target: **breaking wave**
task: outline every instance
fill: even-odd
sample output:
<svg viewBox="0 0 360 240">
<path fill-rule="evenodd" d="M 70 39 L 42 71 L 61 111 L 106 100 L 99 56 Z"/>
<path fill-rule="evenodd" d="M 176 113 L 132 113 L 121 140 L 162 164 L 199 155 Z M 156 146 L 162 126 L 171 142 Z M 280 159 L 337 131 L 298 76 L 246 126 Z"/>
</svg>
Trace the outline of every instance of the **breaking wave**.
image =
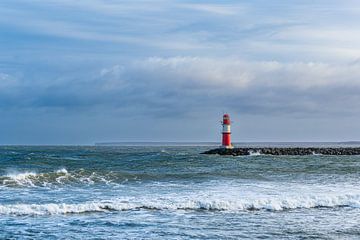
<svg viewBox="0 0 360 240">
<path fill-rule="evenodd" d="M 233 212 L 244 211 L 264 210 L 271 211 L 280 211 L 301 208 L 328 208 L 341 207 L 360 208 L 360 195 L 341 195 L 337 196 L 318 196 L 298 197 L 276 198 L 264 198 L 255 200 L 245 199 L 240 199 L 236 201 L 203 199 L 199 200 L 195 199 L 185 199 L 177 200 L 164 198 L 139 200 L 126 200 L 118 199 L 107 201 L 97 201 L 72 204 L 60 203 L 32 204 L 20 204 L 0 205 L 0 214 L 5 215 L 47 215 L 70 214 L 76 214 L 97 212 L 120 211 L 143 210 L 172 210 L 207 211 L 229 211 Z"/>
<path fill-rule="evenodd" d="M 322 156 L 324 154 L 318 153 L 317 153 L 313 151 L 312 154 L 312 155 L 317 156 Z"/>
<path fill-rule="evenodd" d="M 87 171 L 82 169 L 74 172 L 69 173 L 65 168 L 63 168 L 52 172 L 42 173 L 38 173 L 29 171 L 23 172 L 16 172 L 10 173 L 4 176 L 0 176 L 0 185 L 11 187 L 21 186 L 28 187 L 37 187 L 35 186 L 48 187 L 54 185 L 61 185 L 69 183 L 80 183 L 93 184 L 97 182 L 109 183 L 113 180 L 119 180 L 112 176 L 114 174 L 110 171 L 107 176 L 103 176 L 98 174 L 94 172 Z M 126 176 L 123 176 L 120 180 L 126 180 Z"/>
<path fill-rule="evenodd" d="M 264 154 L 260 153 L 260 151 L 256 151 L 250 150 L 249 153 L 250 156 L 259 156 Z"/>
<path fill-rule="evenodd" d="M 232 177 L 241 178 L 243 177 L 248 178 L 247 173 L 237 172 L 211 172 L 205 171 L 193 172 L 190 168 L 190 170 L 174 172 L 162 171 L 163 172 L 153 171 L 146 172 L 144 171 L 116 171 L 98 170 L 94 171 L 85 169 L 69 170 L 63 168 L 58 170 L 47 172 L 37 172 L 33 171 L 15 172 L 14 171 L 0 177 L 0 187 L 58 187 L 66 185 L 89 185 L 100 184 L 111 185 L 113 186 L 130 182 L 162 181 L 167 180 L 178 180 L 182 179 L 187 180 L 196 178 L 199 179 L 205 179 L 213 177 Z M 252 177 L 256 177 L 259 179 L 267 179 L 261 176 L 256 176 L 252 175 Z"/>
</svg>

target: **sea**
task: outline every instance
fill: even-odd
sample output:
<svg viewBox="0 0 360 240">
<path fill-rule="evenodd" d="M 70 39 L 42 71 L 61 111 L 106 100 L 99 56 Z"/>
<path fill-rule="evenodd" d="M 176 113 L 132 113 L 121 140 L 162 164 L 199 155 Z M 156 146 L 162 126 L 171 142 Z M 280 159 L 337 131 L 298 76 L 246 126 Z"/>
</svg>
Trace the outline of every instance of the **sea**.
<svg viewBox="0 0 360 240">
<path fill-rule="evenodd" d="M 215 147 L 207 144 L 144 144 L 132 145 L 101 144 L 94 146 L 0 146 L 0 239 L 360 239 L 360 156 L 332 156 L 320 155 L 298 156 L 272 156 L 255 153 L 249 156 L 231 156 L 205 155 L 200 153 Z M 247 144 L 243 143 L 239 146 L 354 146 L 354 144 L 314 143 L 265 143 Z"/>
</svg>

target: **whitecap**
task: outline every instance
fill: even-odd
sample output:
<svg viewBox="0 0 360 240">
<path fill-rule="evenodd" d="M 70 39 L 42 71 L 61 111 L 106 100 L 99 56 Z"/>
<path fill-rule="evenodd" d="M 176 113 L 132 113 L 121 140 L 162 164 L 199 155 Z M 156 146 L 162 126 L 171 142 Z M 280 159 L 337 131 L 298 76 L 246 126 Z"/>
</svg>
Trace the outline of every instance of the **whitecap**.
<svg viewBox="0 0 360 240">
<path fill-rule="evenodd" d="M 249 153 L 250 156 L 259 156 L 264 154 L 261 154 L 259 150 L 257 151 L 250 150 Z"/>
<path fill-rule="evenodd" d="M 64 174 L 68 174 L 68 171 L 64 168 L 62 168 L 58 170 L 55 172 L 59 174 L 61 173 Z"/>
<path fill-rule="evenodd" d="M 34 172 L 30 172 L 26 171 L 27 172 L 19 173 L 15 173 L 17 172 L 10 173 L 5 176 L 5 177 L 9 178 L 3 180 L 3 184 L 12 183 L 10 182 L 15 183 L 19 185 L 27 185 L 34 186 L 32 179 L 36 177 L 38 175 Z"/>
<path fill-rule="evenodd" d="M 348 195 L 315 195 L 303 196 L 271 197 L 271 196 L 255 199 L 242 198 L 233 200 L 204 198 L 171 198 L 161 197 L 155 199 L 151 198 L 133 199 L 115 199 L 104 201 L 97 201 L 78 203 L 55 203 L 33 204 L 18 204 L 0 205 L 0 214 L 5 215 L 47 215 L 70 214 L 75 214 L 96 212 L 119 211 L 144 210 L 153 210 L 164 211 L 168 210 L 175 211 L 179 210 L 200 211 L 227 211 L 234 212 L 260 210 L 275 211 L 280 211 L 301 208 L 315 208 L 328 207 L 326 208 L 343 207 L 360 208 L 360 195 Z"/>
</svg>

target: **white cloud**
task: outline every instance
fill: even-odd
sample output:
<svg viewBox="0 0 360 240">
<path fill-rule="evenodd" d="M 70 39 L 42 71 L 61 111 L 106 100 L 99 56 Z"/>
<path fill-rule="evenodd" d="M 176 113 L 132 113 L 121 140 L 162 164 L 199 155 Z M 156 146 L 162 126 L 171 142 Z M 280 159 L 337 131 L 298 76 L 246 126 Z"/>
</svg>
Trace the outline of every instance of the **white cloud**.
<svg viewBox="0 0 360 240">
<path fill-rule="evenodd" d="M 0 91 L 3 90 L 7 90 L 9 88 L 17 87 L 19 83 L 17 79 L 9 74 L 3 73 L 0 72 Z"/>
<path fill-rule="evenodd" d="M 153 57 L 141 62 L 137 62 L 137 66 L 140 71 L 144 71 L 149 74 L 161 76 L 163 78 L 167 77 L 173 83 L 181 84 L 188 81 L 203 86 L 212 86 L 233 89 L 245 89 L 259 86 L 274 87 L 295 87 L 305 89 L 316 87 L 339 86 L 360 86 L 360 66 L 357 64 L 331 64 L 315 62 L 296 62 L 286 63 L 274 61 L 246 61 L 234 58 L 215 58 L 183 57 L 165 58 Z"/>
<path fill-rule="evenodd" d="M 173 57 L 169 58 L 152 57 L 144 60 L 138 61 L 125 65 L 122 69 L 121 76 L 116 72 L 112 81 L 128 82 L 127 87 L 122 89 L 122 93 L 131 95 L 131 98 L 141 104 L 145 104 L 148 110 L 160 108 L 165 113 L 170 106 L 172 111 L 202 111 L 202 109 L 228 107 L 233 108 L 234 111 L 247 112 L 255 114 L 291 114 L 295 113 L 305 116 L 312 114 L 357 114 L 360 100 L 358 93 L 360 89 L 360 68 L 358 64 L 341 65 L 311 62 L 299 62 L 287 63 L 272 61 L 248 61 L 232 58 Z M 117 67 L 102 71 L 111 73 Z M 124 94 L 122 99 L 127 98 Z"/>
<path fill-rule="evenodd" d="M 345 64 L 334 64 L 315 62 L 250 61 L 237 58 L 172 57 L 168 58 L 158 57 L 153 57 L 140 60 L 124 62 L 105 68 L 99 68 L 97 76 L 80 74 L 81 78 L 74 76 L 60 77 L 47 81 L 39 80 L 34 76 L 27 76 L 22 79 L 10 79 L 5 75 L 0 75 L 0 87 L 3 93 L 1 101 L 8 104 L 1 106 L 40 107 L 73 109 L 80 108 L 92 109 L 97 107 L 106 108 L 121 109 L 142 114 L 165 114 L 169 112 L 174 115 L 186 112 L 197 111 L 206 111 L 211 108 L 220 109 L 224 107 L 240 112 L 247 112 L 253 114 L 291 114 L 296 113 L 303 116 L 308 116 L 312 114 L 345 114 L 356 115 L 360 102 L 360 68 L 359 63 Z"/>
<path fill-rule="evenodd" d="M 305 62 L 315 61 L 330 62 L 352 61 L 360 57 L 360 32 L 356 30 L 356 23 L 359 19 L 357 14 L 353 11 L 356 7 L 343 3 L 335 5 L 331 4 L 292 4 L 280 2 L 270 3 L 220 3 L 188 1 L 184 3 L 176 1 L 103 1 L 99 0 L 83 1 L 50 1 L 38 0 L 30 2 L 22 0 L 15 0 L 10 4 L 6 4 L 0 8 L 0 22 L 9 28 L 23 33 L 49 36 L 74 40 L 82 40 L 86 43 L 94 41 L 99 45 L 95 46 L 99 52 L 103 49 L 103 44 L 111 44 L 114 49 L 122 46 L 131 52 L 129 56 L 134 52 L 145 57 L 150 55 L 175 56 L 184 54 L 191 55 L 212 57 L 227 56 L 245 56 L 250 59 L 269 59 Z M 34 40 L 30 39 L 28 45 L 34 44 Z M 265 11 L 266 7 L 271 7 L 272 11 Z M 68 42 L 69 46 L 76 43 Z"/>
<path fill-rule="evenodd" d="M 237 5 L 236 6 L 232 5 L 218 4 L 209 4 L 190 3 L 186 4 L 178 4 L 179 7 L 182 8 L 190 9 L 198 11 L 201 11 L 213 14 L 222 15 L 234 15 L 242 11 L 244 9 L 243 8 Z"/>
</svg>

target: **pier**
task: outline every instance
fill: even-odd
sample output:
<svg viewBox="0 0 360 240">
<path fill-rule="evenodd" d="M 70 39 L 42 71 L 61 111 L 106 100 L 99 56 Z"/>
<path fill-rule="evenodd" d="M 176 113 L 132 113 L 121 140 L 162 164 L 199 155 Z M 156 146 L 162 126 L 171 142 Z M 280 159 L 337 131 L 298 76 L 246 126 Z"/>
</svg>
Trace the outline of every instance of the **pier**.
<svg viewBox="0 0 360 240">
<path fill-rule="evenodd" d="M 258 154 L 263 155 L 360 155 L 360 147 L 253 147 L 255 148 L 249 147 L 241 147 L 239 148 L 231 148 L 233 149 L 225 148 L 218 148 L 210 150 L 203 152 L 203 154 L 208 154 L 229 155 L 233 156 L 254 155 Z"/>
</svg>

